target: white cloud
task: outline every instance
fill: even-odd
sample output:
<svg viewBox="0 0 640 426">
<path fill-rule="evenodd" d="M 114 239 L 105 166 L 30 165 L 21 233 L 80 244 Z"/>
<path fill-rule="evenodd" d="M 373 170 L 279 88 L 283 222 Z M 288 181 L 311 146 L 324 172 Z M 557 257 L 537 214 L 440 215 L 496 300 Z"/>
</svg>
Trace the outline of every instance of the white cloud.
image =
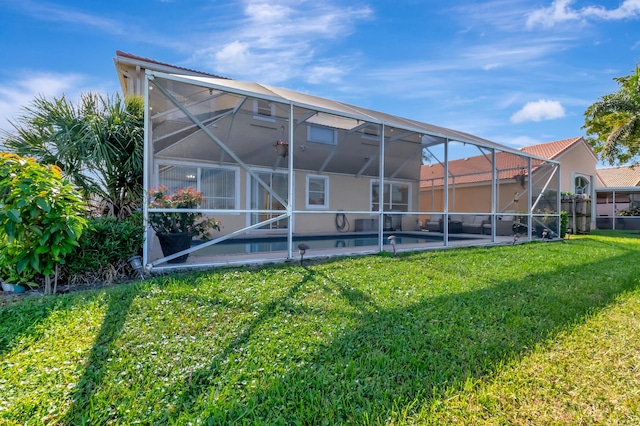
<svg viewBox="0 0 640 426">
<path fill-rule="evenodd" d="M 71 100 L 75 100 L 79 95 L 81 91 L 76 88 L 86 79 L 82 75 L 74 74 L 33 73 L 28 77 L 15 81 L 4 81 L 0 87 L 0 129 L 8 131 L 13 129 L 8 120 L 15 121 L 18 117 L 22 108 L 28 106 L 36 96 L 42 96 L 48 98 L 56 96 L 58 97 L 65 93 Z M 29 71 L 24 73 L 29 76 Z"/>
<path fill-rule="evenodd" d="M 317 84 L 336 83 L 340 81 L 342 76 L 346 73 L 346 70 L 342 67 L 335 65 L 320 65 L 311 67 L 306 77 L 306 81 L 312 84 Z"/>
<path fill-rule="evenodd" d="M 271 83 L 276 83 L 295 78 L 302 78 L 308 81 L 318 81 L 320 74 L 329 72 L 316 64 L 323 61 L 322 52 L 334 41 L 338 41 L 352 33 L 357 22 L 370 19 L 373 12 L 367 7 L 358 8 L 344 7 L 325 2 L 284 0 L 269 2 L 262 0 L 246 0 L 243 11 L 243 18 L 236 22 L 230 22 L 230 29 L 226 32 L 218 33 L 214 41 L 208 40 L 209 46 L 196 51 L 194 61 L 203 63 L 206 68 L 214 69 L 219 73 L 241 79 L 253 79 Z M 327 75 L 334 79 L 342 74 L 348 65 L 338 65 L 337 61 Z"/>
<path fill-rule="evenodd" d="M 583 9 L 582 12 L 587 17 L 591 16 L 606 20 L 616 20 L 634 18 L 640 15 L 640 0 L 624 0 L 622 4 L 618 8 L 609 10 L 599 6 L 590 6 Z"/>
<path fill-rule="evenodd" d="M 534 102 L 529 102 L 521 109 L 511 116 L 510 121 L 514 123 L 520 123 L 528 121 L 534 121 L 536 122 L 546 120 L 551 120 L 564 117 L 565 115 L 565 111 L 562 105 L 558 101 L 546 100 L 541 100 Z"/>
<path fill-rule="evenodd" d="M 602 6 L 590 6 L 578 9 L 571 7 L 575 0 L 553 0 L 550 6 L 533 11 L 528 16 L 526 24 L 529 29 L 538 26 L 549 28 L 557 24 L 570 21 L 584 21 L 591 18 L 605 20 L 617 20 L 635 18 L 640 16 L 640 0 L 624 0 L 617 8 L 611 9 L 607 9 Z"/>
<path fill-rule="evenodd" d="M 128 32 L 120 21 L 89 13 L 65 6 L 23 0 L 19 3 L 23 11 L 35 18 L 45 21 L 66 23 L 75 25 L 77 24 L 91 27 L 92 30 L 99 29 L 106 33 L 117 34 L 128 34 Z"/>
</svg>

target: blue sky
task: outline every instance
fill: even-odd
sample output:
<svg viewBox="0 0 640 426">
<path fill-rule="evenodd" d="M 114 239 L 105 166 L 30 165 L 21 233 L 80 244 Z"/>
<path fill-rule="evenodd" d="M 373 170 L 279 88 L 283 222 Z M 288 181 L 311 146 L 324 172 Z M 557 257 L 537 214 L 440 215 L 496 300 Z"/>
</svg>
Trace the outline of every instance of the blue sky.
<svg viewBox="0 0 640 426">
<path fill-rule="evenodd" d="M 640 0 L 503 0 L 397 1 L 365 0 L 337 1 L 275 0 L 216 1 L 154 0 L 69 1 L 0 0 L 0 47 L 4 55 L 0 68 L 0 128 L 10 129 L 6 119 L 15 117 L 38 93 L 49 97 L 64 94 L 76 101 L 80 92 L 91 90 L 111 94 L 120 91 L 113 62 L 116 49 L 168 63 L 239 79 L 272 84 L 467 132 L 513 147 L 583 135 L 583 111 L 601 96 L 618 89 L 612 78 L 630 74 L 640 59 Z"/>
</svg>

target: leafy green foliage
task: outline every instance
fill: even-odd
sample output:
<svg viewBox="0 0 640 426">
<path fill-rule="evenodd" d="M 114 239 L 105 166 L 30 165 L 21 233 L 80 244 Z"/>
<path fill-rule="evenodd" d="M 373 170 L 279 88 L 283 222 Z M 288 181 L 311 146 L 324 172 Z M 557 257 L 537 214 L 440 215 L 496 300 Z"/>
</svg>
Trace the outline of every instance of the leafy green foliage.
<svg viewBox="0 0 640 426">
<path fill-rule="evenodd" d="M 0 308 L 0 422 L 27 424 L 366 424 L 639 424 L 640 415 L 638 360 L 640 356 L 640 301 L 639 274 L 640 234 L 615 232 L 602 235 L 579 236 L 568 241 L 400 254 L 396 257 L 370 256 L 307 265 L 277 265 L 254 269 L 230 269 L 161 277 L 155 280 L 51 298 L 27 299 Z M 57 360 L 54 369 L 44 361 Z"/>
<path fill-rule="evenodd" d="M 3 132 L 1 143 L 9 150 L 22 156 L 34 157 L 43 164 L 53 164 L 59 167 L 67 178 L 80 189 L 86 199 L 94 203 L 93 208 L 100 213 L 123 218 L 142 206 L 143 198 L 142 182 L 143 164 L 143 100 L 139 97 L 128 98 L 123 102 L 118 95 L 113 98 L 102 97 L 90 93 L 82 96 L 77 107 L 63 97 L 50 100 L 40 97 L 36 98 L 30 107 L 24 107 L 24 115 L 14 124 L 15 132 Z"/>
<path fill-rule="evenodd" d="M 82 235 L 61 271 L 61 275 L 74 283 L 98 281 L 102 283 L 110 283 L 119 278 L 123 279 L 127 277 L 125 268 L 129 257 L 141 254 L 143 241 L 144 228 L 142 222 L 142 212 L 137 212 L 124 219 L 120 219 L 105 216 L 89 219 L 87 228 Z"/>
<path fill-rule="evenodd" d="M 10 273 L 9 280 L 16 282 L 30 280 L 38 273 L 48 277 L 55 272 L 56 265 L 64 262 L 64 257 L 71 252 L 86 225 L 84 217 L 84 203 L 79 193 L 63 178 L 57 166 L 44 166 L 37 163 L 32 159 L 26 159 L 14 154 L 0 153 L 0 265 Z"/>
<path fill-rule="evenodd" d="M 585 125 L 581 128 L 586 129 L 587 140 L 598 154 L 611 164 L 624 163 L 631 161 L 637 162 L 640 154 L 640 67 L 636 66 L 635 74 L 615 79 L 621 87 L 616 93 L 606 95 L 589 107 L 585 113 Z"/>
<path fill-rule="evenodd" d="M 220 223 L 214 219 L 206 217 L 201 213 L 173 212 L 168 212 L 156 213 L 152 212 L 150 215 L 150 224 L 156 233 L 187 233 L 192 236 L 197 236 L 204 239 L 210 239 L 210 230 L 214 229 L 220 232 Z M 150 201 L 149 207 L 153 209 L 167 208 L 178 209 L 176 208 L 195 209 L 203 202 L 202 193 L 191 187 L 182 188 L 174 190 L 172 194 L 168 194 L 168 187 L 164 186 L 160 186 L 149 191 Z"/>
<path fill-rule="evenodd" d="M 560 236 L 561 238 L 565 238 L 567 230 L 568 220 L 568 212 L 566 211 L 561 211 L 560 214 Z"/>
<path fill-rule="evenodd" d="M 640 216 L 640 207 L 636 206 L 633 206 L 628 209 L 622 210 L 618 212 L 618 215 L 623 216 Z"/>
</svg>

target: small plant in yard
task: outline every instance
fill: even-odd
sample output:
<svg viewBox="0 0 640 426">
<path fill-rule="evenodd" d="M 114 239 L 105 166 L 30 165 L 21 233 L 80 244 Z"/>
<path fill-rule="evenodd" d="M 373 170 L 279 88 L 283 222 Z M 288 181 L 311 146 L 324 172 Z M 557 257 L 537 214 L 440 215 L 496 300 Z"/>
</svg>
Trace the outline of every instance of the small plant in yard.
<svg viewBox="0 0 640 426">
<path fill-rule="evenodd" d="M 213 229 L 220 231 L 220 223 L 214 219 L 205 217 L 202 213 L 188 212 L 164 212 L 158 213 L 151 211 L 149 217 L 150 224 L 156 233 L 170 234 L 177 233 L 187 233 L 192 236 L 207 239 L 210 235 L 209 231 Z M 177 189 L 170 194 L 167 186 L 160 186 L 149 191 L 150 200 L 149 207 L 152 209 L 195 209 L 203 202 L 202 193 L 191 187 Z"/>
<path fill-rule="evenodd" d="M 140 255 L 142 251 L 143 237 L 142 211 L 137 211 L 123 219 L 107 216 L 88 219 L 87 227 L 65 263 L 61 269 L 61 275 L 71 284 L 107 284 L 117 281 L 125 280 L 130 278 L 130 272 L 128 259 L 133 255 Z"/>
<path fill-rule="evenodd" d="M 63 178 L 59 169 L 55 166 L 46 166 L 38 164 L 35 160 L 21 157 L 15 154 L 0 153 L 0 263 L 4 269 L 8 269 L 10 274 L 9 279 L 21 282 L 31 282 L 37 273 L 45 276 L 45 294 L 55 293 L 58 275 L 58 267 L 72 250 L 86 225 L 86 221 L 84 217 L 85 205 L 79 193 Z M 54 278 L 54 283 L 52 288 L 51 281 L 52 274 Z"/>
</svg>

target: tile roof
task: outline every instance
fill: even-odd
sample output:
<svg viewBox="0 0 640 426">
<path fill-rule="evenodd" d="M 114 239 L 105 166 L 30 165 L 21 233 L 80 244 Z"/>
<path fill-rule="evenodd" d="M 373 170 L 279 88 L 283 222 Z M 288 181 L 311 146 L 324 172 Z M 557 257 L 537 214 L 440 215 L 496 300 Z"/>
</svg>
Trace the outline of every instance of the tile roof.
<svg viewBox="0 0 640 426">
<path fill-rule="evenodd" d="M 618 188 L 623 187 L 628 187 L 639 186 L 640 180 L 640 167 L 623 166 L 621 167 L 617 167 L 600 169 L 596 170 L 599 177 L 605 187 L 614 187 Z"/>
<path fill-rule="evenodd" d="M 211 77 L 230 80 L 229 78 L 220 76 L 215 74 L 208 73 L 178 66 L 158 61 L 148 58 L 136 55 L 118 50 L 116 50 L 116 56 L 119 58 L 125 58 L 136 61 L 157 65 L 164 67 L 172 68 L 181 71 L 185 71 L 191 74 Z"/>
<path fill-rule="evenodd" d="M 583 137 L 576 137 L 529 146 L 523 147 L 519 150 L 540 157 L 554 160 L 570 148 L 583 139 Z"/>
<path fill-rule="evenodd" d="M 492 169 L 489 159 L 482 155 L 449 161 L 449 172 L 455 179 L 455 184 L 470 184 L 490 181 L 492 177 Z M 514 179 L 520 175 L 526 176 L 528 167 L 527 158 L 504 152 L 496 152 L 496 168 L 498 172 L 498 179 Z M 582 141 L 583 137 L 577 137 L 520 148 L 522 152 L 548 159 L 556 159 L 574 145 Z M 421 187 L 429 187 L 432 183 L 437 186 L 442 184 L 442 179 L 444 175 L 444 167 L 439 163 L 428 165 L 422 165 L 421 170 Z M 532 169 L 536 168 L 543 163 L 539 160 L 532 159 Z"/>
</svg>

